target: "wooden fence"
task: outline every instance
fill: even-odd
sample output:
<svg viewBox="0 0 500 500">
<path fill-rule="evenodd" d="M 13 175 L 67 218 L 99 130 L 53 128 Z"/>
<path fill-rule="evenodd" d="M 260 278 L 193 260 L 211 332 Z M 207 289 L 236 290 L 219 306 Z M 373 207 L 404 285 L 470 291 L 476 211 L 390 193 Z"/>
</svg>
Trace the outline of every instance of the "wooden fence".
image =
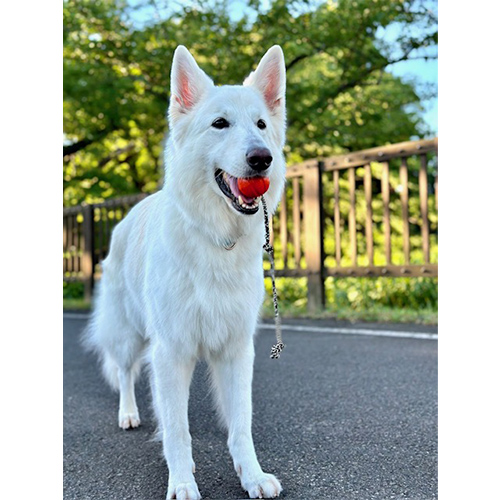
<svg viewBox="0 0 500 500">
<path fill-rule="evenodd" d="M 274 217 L 272 234 L 277 266 L 277 276 L 291 278 L 306 277 L 308 285 L 308 307 L 310 311 L 320 310 L 325 304 L 325 280 L 329 277 L 354 277 L 437 276 L 437 217 L 438 195 L 437 156 L 438 143 L 436 139 L 401 143 L 318 160 L 310 160 L 288 167 L 286 176 L 288 181 L 278 210 Z M 91 298 L 94 282 L 100 275 L 100 263 L 107 253 L 112 229 L 126 214 L 131 207 L 147 195 L 142 194 L 105 201 L 104 203 L 66 208 L 63 213 L 63 273 L 65 281 L 84 281 L 86 298 Z"/>
</svg>

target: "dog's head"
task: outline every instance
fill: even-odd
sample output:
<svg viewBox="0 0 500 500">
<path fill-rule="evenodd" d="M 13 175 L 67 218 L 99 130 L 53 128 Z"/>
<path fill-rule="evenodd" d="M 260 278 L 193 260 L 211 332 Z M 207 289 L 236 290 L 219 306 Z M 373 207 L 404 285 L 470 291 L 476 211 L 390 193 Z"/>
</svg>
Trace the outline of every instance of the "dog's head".
<svg viewBox="0 0 500 500">
<path fill-rule="evenodd" d="M 223 203 L 231 213 L 246 216 L 254 214 L 259 210 L 260 195 L 269 180 L 269 188 L 265 196 L 272 212 L 277 205 L 284 184 L 285 164 L 282 150 L 285 138 L 285 66 L 283 52 L 279 46 L 273 46 L 264 56 L 255 70 L 247 77 L 242 86 L 215 86 L 212 81 L 199 67 L 193 57 L 184 46 L 179 46 L 174 53 L 171 75 L 171 94 L 169 110 L 169 126 L 171 138 L 170 155 L 174 157 L 172 172 L 166 177 L 177 177 L 176 183 L 181 182 L 190 190 L 189 197 L 208 198 L 212 202 Z"/>
</svg>

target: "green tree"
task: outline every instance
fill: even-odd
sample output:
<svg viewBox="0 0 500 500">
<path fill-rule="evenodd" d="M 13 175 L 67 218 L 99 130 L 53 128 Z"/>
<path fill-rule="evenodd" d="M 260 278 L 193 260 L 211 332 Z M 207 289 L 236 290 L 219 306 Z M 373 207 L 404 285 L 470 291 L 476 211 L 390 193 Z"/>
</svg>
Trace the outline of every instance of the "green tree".
<svg viewBox="0 0 500 500">
<path fill-rule="evenodd" d="M 173 52 L 178 44 L 186 44 L 201 66 L 218 84 L 240 84 L 265 51 L 276 42 L 283 47 L 287 62 L 288 141 L 286 151 L 290 163 L 307 158 L 381 145 L 427 134 L 421 116 L 420 98 L 414 84 L 404 83 L 386 70 L 392 63 L 417 57 L 432 57 L 437 43 L 437 21 L 427 1 L 383 0 L 347 0 L 319 2 L 273 0 L 267 8 L 257 1 L 250 1 L 239 18 L 229 15 L 228 1 L 195 2 L 169 11 L 167 2 L 149 1 L 133 6 L 122 0 L 67 0 L 64 4 L 64 203 L 68 205 L 141 191 L 154 192 L 161 178 L 163 141 L 167 127 L 165 116 L 168 104 L 170 66 Z M 385 43 L 378 33 L 385 28 L 395 28 L 391 43 Z M 150 22 L 137 23 L 140 13 L 150 13 Z"/>
</svg>

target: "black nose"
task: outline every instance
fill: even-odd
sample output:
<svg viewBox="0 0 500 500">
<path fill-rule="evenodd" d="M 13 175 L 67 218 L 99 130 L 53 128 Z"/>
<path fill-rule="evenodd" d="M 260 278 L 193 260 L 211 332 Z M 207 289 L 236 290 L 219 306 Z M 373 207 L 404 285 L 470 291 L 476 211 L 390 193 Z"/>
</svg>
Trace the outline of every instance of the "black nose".
<svg viewBox="0 0 500 500">
<path fill-rule="evenodd" d="M 247 162 L 250 167 L 254 170 L 260 172 L 266 170 L 271 165 L 272 159 L 271 152 L 266 148 L 255 148 L 247 152 L 246 157 Z"/>
</svg>

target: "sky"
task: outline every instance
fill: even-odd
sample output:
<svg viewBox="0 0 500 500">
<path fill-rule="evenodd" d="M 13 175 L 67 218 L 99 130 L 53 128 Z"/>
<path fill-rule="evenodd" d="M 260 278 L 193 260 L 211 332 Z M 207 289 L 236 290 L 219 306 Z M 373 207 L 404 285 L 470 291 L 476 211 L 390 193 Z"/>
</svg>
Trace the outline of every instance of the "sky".
<svg viewBox="0 0 500 500">
<path fill-rule="evenodd" d="M 416 60 L 414 61 L 404 61 L 393 65 L 388 68 L 388 71 L 404 80 L 409 79 L 417 79 L 423 83 L 435 84 L 437 89 L 438 79 L 438 60 Z M 433 134 L 437 136 L 438 130 L 438 97 L 424 101 L 425 111 L 423 115 L 424 120 L 432 130 Z"/>
</svg>

